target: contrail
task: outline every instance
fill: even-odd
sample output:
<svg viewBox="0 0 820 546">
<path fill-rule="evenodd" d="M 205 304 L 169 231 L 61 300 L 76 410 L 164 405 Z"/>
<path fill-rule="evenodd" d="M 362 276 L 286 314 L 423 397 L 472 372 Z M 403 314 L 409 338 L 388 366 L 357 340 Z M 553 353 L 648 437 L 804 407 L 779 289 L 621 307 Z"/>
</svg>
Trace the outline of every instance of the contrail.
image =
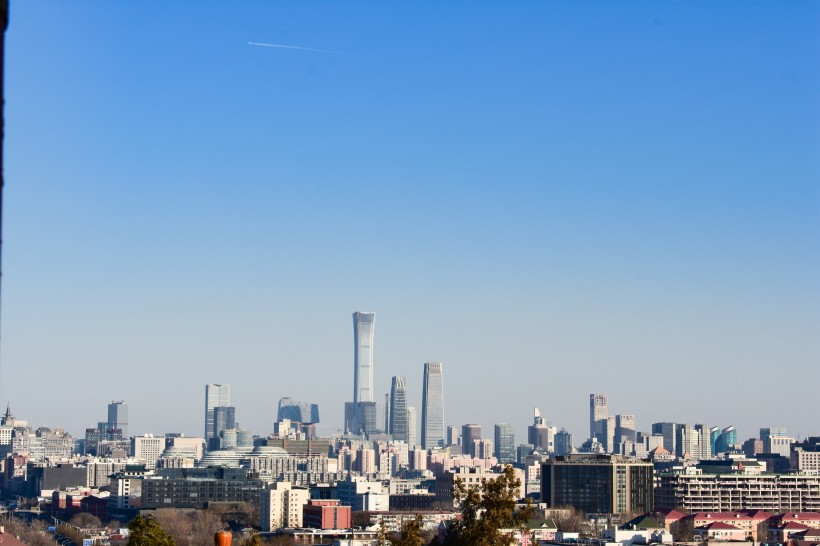
<svg viewBox="0 0 820 546">
<path fill-rule="evenodd" d="M 335 53 L 335 52 L 328 50 L 296 46 L 279 44 L 270 43 L 248 42 L 248 45 L 255 46 L 259 46 L 268 47 L 289 49 L 306 51 L 326 53 Z"/>
</svg>

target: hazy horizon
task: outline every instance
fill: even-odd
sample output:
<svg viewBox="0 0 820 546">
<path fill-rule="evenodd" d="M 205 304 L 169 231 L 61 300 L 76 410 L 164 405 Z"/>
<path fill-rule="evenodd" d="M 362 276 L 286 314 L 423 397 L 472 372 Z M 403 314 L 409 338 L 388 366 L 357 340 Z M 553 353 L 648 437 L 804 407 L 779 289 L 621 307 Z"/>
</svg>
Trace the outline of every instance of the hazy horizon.
<svg viewBox="0 0 820 546">
<path fill-rule="evenodd" d="M 815 388 L 820 378 L 820 4 L 639 2 L 338 4 L 316 3 L 74 3 L 12 2 L 5 47 L 5 164 L 0 401 L 35 426 L 63 427 L 76 436 L 103 419 L 110 400 L 128 402 L 130 433 L 203 432 L 205 383 L 230 383 L 238 423 L 257 434 L 270 434 L 280 396 L 319 403 L 324 433 L 341 428 L 344 402 L 353 399 L 353 311 L 375 311 L 375 392 L 388 393 L 392 375 L 407 376 L 408 400 L 420 419 L 423 362 L 444 363 L 445 424 L 481 423 L 487 438 L 496 422 L 516 425 L 516 443 L 524 443 L 534 407 L 581 444 L 588 434 L 588 395 L 608 393 L 610 414 L 634 414 L 641 432 L 658 420 L 736 426 L 741 443 L 765 426 L 785 426 L 793 436 L 819 435 Z"/>
</svg>

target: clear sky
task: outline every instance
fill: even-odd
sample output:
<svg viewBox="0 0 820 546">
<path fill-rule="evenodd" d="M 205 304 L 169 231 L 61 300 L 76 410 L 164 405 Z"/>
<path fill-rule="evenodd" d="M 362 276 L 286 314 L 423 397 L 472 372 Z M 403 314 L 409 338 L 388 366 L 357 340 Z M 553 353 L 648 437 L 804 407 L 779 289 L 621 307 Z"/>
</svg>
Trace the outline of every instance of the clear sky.
<svg viewBox="0 0 820 546">
<path fill-rule="evenodd" d="M 353 389 L 353 311 L 376 311 L 375 391 L 388 393 L 391 375 L 407 375 L 410 403 L 420 411 L 423 362 L 443 361 L 447 424 L 516 424 L 521 442 L 534 406 L 581 442 L 588 434 L 588 393 L 608 392 L 611 413 L 636 413 L 639 431 L 660 420 L 737 426 L 739 440 L 755 435 L 759 426 L 783 426 L 796 435 L 818 434 L 820 363 L 820 2 L 193 2 L 13 1 L 6 37 L 5 176 L 0 397 L 31 424 L 64 427 L 77 436 L 103 418 L 111 399 L 129 402 L 131 433 L 202 432 L 205 383 L 231 383 L 239 424 L 259 434 L 270 433 L 280 396 L 319 402 L 325 432 L 336 430 Z"/>
</svg>

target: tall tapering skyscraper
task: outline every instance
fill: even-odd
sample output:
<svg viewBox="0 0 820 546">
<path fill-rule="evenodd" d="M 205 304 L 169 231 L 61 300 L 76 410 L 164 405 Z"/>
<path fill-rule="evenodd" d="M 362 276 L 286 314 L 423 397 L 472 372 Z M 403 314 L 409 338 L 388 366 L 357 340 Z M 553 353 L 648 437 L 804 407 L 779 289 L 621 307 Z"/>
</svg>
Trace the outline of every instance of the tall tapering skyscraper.
<svg viewBox="0 0 820 546">
<path fill-rule="evenodd" d="M 392 379 L 389 409 L 390 409 L 389 432 L 392 436 L 394 440 L 403 441 L 409 444 L 408 429 L 407 398 L 406 393 L 406 379 L 402 376 L 394 376 Z"/>
<path fill-rule="evenodd" d="M 606 421 L 608 416 L 607 395 L 594 393 L 590 395 L 590 438 L 597 438 L 599 442 L 605 443 L 606 439 Z"/>
<path fill-rule="evenodd" d="M 354 366 L 353 433 L 358 434 L 365 432 L 372 432 L 368 427 L 362 409 L 362 403 L 375 403 L 373 384 L 373 357 L 375 313 L 353 312 L 354 334 Z"/>
<path fill-rule="evenodd" d="M 439 362 L 427 362 L 424 366 L 422 413 L 421 435 L 422 447 L 428 449 L 444 445 L 444 408 L 443 385 L 443 365 Z"/>
<path fill-rule="evenodd" d="M 128 433 L 128 406 L 124 401 L 112 401 L 108 406 L 108 413 L 107 428 L 110 430 L 121 430 L 121 437 L 125 439 L 129 438 Z"/>
<path fill-rule="evenodd" d="M 214 408 L 221 406 L 231 406 L 230 384 L 207 384 L 205 387 L 205 432 L 204 437 L 207 443 L 210 439 L 214 437 Z"/>
</svg>

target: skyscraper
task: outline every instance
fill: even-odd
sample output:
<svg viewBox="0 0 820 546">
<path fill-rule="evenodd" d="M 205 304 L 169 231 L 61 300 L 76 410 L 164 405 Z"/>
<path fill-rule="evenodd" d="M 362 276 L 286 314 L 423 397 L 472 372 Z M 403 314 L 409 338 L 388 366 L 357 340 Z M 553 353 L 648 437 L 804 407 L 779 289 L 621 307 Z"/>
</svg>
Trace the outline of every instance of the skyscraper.
<svg viewBox="0 0 820 546">
<path fill-rule="evenodd" d="M 465 455 L 468 454 L 473 457 L 477 457 L 476 445 L 475 442 L 482 440 L 482 432 L 481 425 L 477 424 L 466 424 L 462 426 L 462 451 Z"/>
<path fill-rule="evenodd" d="M 393 376 L 390 397 L 390 405 L 389 434 L 391 434 L 394 440 L 403 441 L 409 444 L 408 427 L 407 396 L 406 395 L 406 379 L 402 376 Z"/>
<path fill-rule="evenodd" d="M 230 384 L 207 384 L 205 388 L 205 436 L 206 444 L 210 439 L 214 437 L 214 408 L 220 406 L 230 406 Z"/>
<path fill-rule="evenodd" d="M 421 433 L 422 437 L 422 448 L 429 449 L 444 445 L 444 409 L 443 386 L 443 365 L 439 362 L 427 362 L 424 366 Z"/>
<path fill-rule="evenodd" d="M 417 444 L 417 413 L 415 407 L 407 407 L 408 423 L 408 444 L 411 449 Z"/>
<path fill-rule="evenodd" d="M 121 437 L 126 439 L 129 438 L 128 433 L 128 406 L 124 401 L 112 401 L 108 406 L 108 413 L 107 428 L 110 430 L 121 430 Z"/>
<path fill-rule="evenodd" d="M 362 414 L 362 403 L 375 402 L 373 386 L 373 352 L 375 313 L 353 312 L 354 334 L 354 391 L 353 406 L 354 410 L 353 433 L 358 434 L 371 431 L 364 431 L 364 420 Z"/>
<path fill-rule="evenodd" d="M 515 440 L 514 427 L 509 424 L 503 423 L 494 425 L 494 432 L 495 456 L 500 463 L 511 463 L 515 462 Z"/>
<path fill-rule="evenodd" d="M 590 438 L 596 438 L 603 443 L 606 441 L 605 434 L 606 420 L 608 416 L 607 394 L 590 394 Z"/>
</svg>

